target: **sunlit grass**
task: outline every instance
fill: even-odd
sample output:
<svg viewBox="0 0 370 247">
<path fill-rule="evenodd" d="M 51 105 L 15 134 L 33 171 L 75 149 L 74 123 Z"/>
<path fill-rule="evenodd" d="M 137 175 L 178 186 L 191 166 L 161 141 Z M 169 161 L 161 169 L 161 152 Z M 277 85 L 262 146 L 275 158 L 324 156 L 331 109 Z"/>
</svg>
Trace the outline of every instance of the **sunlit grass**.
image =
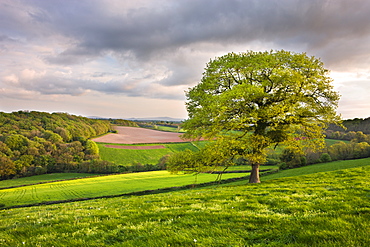
<svg viewBox="0 0 370 247">
<path fill-rule="evenodd" d="M 88 177 L 93 176 L 97 176 L 97 174 L 79 173 L 54 173 L 50 174 L 36 175 L 35 176 L 19 178 L 15 179 L 4 180 L 0 181 L 0 188 L 25 185 L 30 184 L 40 183 L 53 181 L 60 180 L 64 180 L 71 179 Z"/>
<path fill-rule="evenodd" d="M 200 174 L 196 176 L 190 174 L 184 175 L 175 175 L 165 171 L 154 171 L 152 172 L 134 173 L 95 177 L 83 179 L 63 181 L 43 184 L 33 185 L 22 187 L 0 190 L 0 203 L 8 207 L 16 205 L 34 204 L 51 201 L 70 200 L 80 198 L 88 198 L 105 196 L 118 195 L 134 192 L 149 190 L 153 190 L 177 186 L 182 186 L 197 183 L 203 183 L 216 181 L 218 174 Z M 246 174 L 234 174 L 223 174 L 222 179 L 234 178 L 248 175 Z"/>
<path fill-rule="evenodd" d="M 193 143 L 189 142 L 182 143 L 159 144 L 133 145 L 121 145 L 124 146 L 147 146 L 162 145 L 166 148 L 152 149 L 141 149 L 143 150 L 125 149 L 111 148 L 105 147 L 106 143 L 97 143 L 100 151 L 101 159 L 112 162 L 116 164 L 123 165 L 131 165 L 136 163 L 147 164 L 157 164 L 162 157 L 168 154 L 171 154 L 175 152 L 179 152 L 188 149 L 193 151 L 197 151 L 198 149 Z M 118 145 L 117 143 L 113 145 Z"/>
<path fill-rule="evenodd" d="M 278 171 L 280 172 L 272 174 L 265 176 L 264 176 L 260 179 L 263 181 L 279 178 L 304 175 L 320 172 L 332 171 L 350 168 L 353 168 L 370 165 L 370 158 L 365 158 L 363 159 L 349 160 L 335 161 L 327 163 L 323 163 L 312 165 L 305 166 L 303 167 L 286 170 Z"/>
<path fill-rule="evenodd" d="M 329 146 L 330 146 L 336 143 L 341 142 L 349 143 L 350 141 L 343 140 L 331 139 L 325 139 L 326 144 Z"/>
<path fill-rule="evenodd" d="M 177 127 L 173 127 L 160 125 L 156 125 L 155 129 L 157 130 L 171 132 L 181 133 L 185 133 L 184 129 L 180 128 L 180 129 Z"/>
<path fill-rule="evenodd" d="M 149 164 L 156 165 L 163 156 L 177 152 L 183 151 L 187 149 L 194 151 L 196 151 L 203 147 L 209 143 L 208 141 L 194 141 L 192 142 L 162 144 L 167 148 L 158 149 L 140 150 L 109 148 L 104 146 L 109 143 L 97 143 L 100 151 L 101 159 L 112 162 L 119 165 L 131 165 L 137 163 L 144 164 Z M 279 155 L 285 147 L 279 146 L 275 149 L 271 149 L 270 152 Z M 111 144 L 111 145 L 134 146 L 147 146 L 160 145 L 158 144 L 142 144 L 138 145 L 122 144 Z M 326 143 L 329 146 L 339 141 L 338 140 L 326 139 Z"/>
<path fill-rule="evenodd" d="M 270 180 L 260 184 L 247 184 L 239 186 L 216 187 L 126 198 L 101 199 L 92 201 L 68 203 L 59 205 L 6 210 L 0 211 L 0 246 L 311 246 L 370 246 L 370 179 L 370 165 L 357 168 Z"/>
<path fill-rule="evenodd" d="M 186 175 L 175 175 L 171 174 L 166 171 L 156 171 L 152 172 L 147 172 L 128 174 L 123 174 L 94 177 L 84 179 L 72 180 L 42 184 L 23 187 L 0 190 L 0 204 L 5 204 L 6 207 L 17 205 L 33 204 L 51 201 L 70 200 L 81 198 L 92 198 L 104 196 L 119 195 L 134 192 L 149 190 L 153 190 L 177 186 L 182 186 L 197 183 L 197 184 L 215 181 L 218 176 L 217 174 L 200 174 L 196 176 L 190 174 Z M 272 174 L 261 177 L 261 181 L 265 182 L 272 179 L 305 175 L 319 172 L 332 171 L 343 169 L 370 165 L 370 158 L 364 159 L 339 161 L 302 167 L 289 170 L 285 170 Z M 16 183 L 27 185 L 29 181 L 38 182 L 45 182 L 48 175 L 44 175 L 21 179 Z M 226 179 L 247 176 L 249 173 L 231 173 L 227 174 L 223 174 L 221 178 Z M 54 178 L 62 179 L 64 178 L 68 179 L 76 176 L 76 174 L 55 174 Z M 227 170 L 239 170 L 246 171 L 251 168 L 248 166 L 231 167 Z M 6 188 L 18 180 L 7 180 L 1 183 Z M 262 166 L 261 169 L 277 169 L 273 166 Z M 246 180 L 232 183 L 234 185 L 245 184 Z"/>
</svg>

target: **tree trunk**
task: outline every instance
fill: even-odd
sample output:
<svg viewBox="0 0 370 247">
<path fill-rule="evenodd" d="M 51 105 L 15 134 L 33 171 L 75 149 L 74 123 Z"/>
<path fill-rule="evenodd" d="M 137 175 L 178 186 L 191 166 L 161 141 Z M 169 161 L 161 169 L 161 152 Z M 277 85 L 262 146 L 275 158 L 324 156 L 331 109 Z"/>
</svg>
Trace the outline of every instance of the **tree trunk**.
<svg viewBox="0 0 370 247">
<path fill-rule="evenodd" d="M 257 164 L 253 164 L 252 167 L 252 169 L 249 180 L 249 183 L 260 183 L 259 170 L 259 166 L 261 165 Z"/>
</svg>

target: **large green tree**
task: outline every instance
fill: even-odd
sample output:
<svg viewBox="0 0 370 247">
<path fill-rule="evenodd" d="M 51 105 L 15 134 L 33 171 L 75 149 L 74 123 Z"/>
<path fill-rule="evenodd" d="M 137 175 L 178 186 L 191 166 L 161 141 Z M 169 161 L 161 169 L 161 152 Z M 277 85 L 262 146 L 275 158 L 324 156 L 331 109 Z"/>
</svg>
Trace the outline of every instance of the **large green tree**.
<svg viewBox="0 0 370 247">
<path fill-rule="evenodd" d="M 334 91 L 331 84 L 332 80 L 320 60 L 314 57 L 310 57 L 303 53 L 295 53 L 281 50 L 277 51 L 232 53 L 216 58 L 208 63 L 200 83 L 187 91 L 187 109 L 189 117 L 185 122 L 183 127 L 187 131 L 184 137 L 192 139 L 203 138 L 214 140 L 197 154 L 181 153 L 170 158 L 168 168 L 173 171 L 185 170 L 198 171 L 205 170 L 217 166 L 229 166 L 238 158 L 248 160 L 252 167 L 250 183 L 259 183 L 259 166 L 265 162 L 267 148 L 275 146 L 280 143 L 289 143 L 294 146 L 304 145 L 319 148 L 323 145 L 323 130 L 331 123 L 339 123 L 340 119 L 336 112 L 339 95 Z"/>
</svg>

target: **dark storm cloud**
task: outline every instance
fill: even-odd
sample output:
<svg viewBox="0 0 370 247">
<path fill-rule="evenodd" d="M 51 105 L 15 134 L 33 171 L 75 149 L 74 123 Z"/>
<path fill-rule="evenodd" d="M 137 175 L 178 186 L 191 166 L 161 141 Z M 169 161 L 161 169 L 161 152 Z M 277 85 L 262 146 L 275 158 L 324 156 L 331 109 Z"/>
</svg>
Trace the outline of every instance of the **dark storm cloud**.
<svg viewBox="0 0 370 247">
<path fill-rule="evenodd" d="M 137 59 L 146 61 L 158 53 L 175 52 L 178 47 L 186 46 L 202 42 L 236 44 L 246 44 L 250 41 L 257 40 L 292 46 L 305 44 L 308 50 L 317 52 L 321 55 L 329 57 L 328 62 L 332 63 L 348 55 L 340 46 L 343 40 L 350 38 L 352 44 L 356 44 L 356 40 L 369 35 L 370 27 L 370 2 L 357 0 L 351 1 L 342 0 L 330 1 L 314 0 L 310 1 L 288 0 L 264 0 L 260 1 L 214 0 L 182 0 L 178 1 L 165 1 L 153 2 L 149 1 L 146 7 L 135 9 L 128 9 L 122 13 L 113 15 L 101 8 L 102 1 L 65 1 L 52 5 L 50 1 L 32 2 L 38 4 L 39 12 L 29 16 L 36 22 L 44 22 L 54 29 L 75 40 L 75 44 L 58 54 L 46 58 L 50 63 L 63 64 L 83 63 L 101 55 L 108 51 L 113 51 L 117 53 L 131 51 Z M 328 54 L 325 50 L 333 46 L 338 48 Z M 351 49 L 353 56 L 358 56 L 361 52 Z M 334 52 L 336 56 L 328 56 Z"/>
<path fill-rule="evenodd" d="M 21 85 L 26 88 L 36 90 L 44 94 L 63 94 L 80 95 L 92 90 L 108 93 L 120 93 L 130 96 L 159 97 L 176 98 L 173 93 L 159 92 L 151 93 L 154 84 L 170 89 L 177 85 L 193 85 L 199 80 L 206 62 L 215 57 L 217 52 L 231 52 L 236 47 L 248 50 L 253 42 L 260 42 L 262 48 L 268 50 L 274 48 L 307 52 L 311 55 L 319 56 L 331 69 L 367 66 L 370 55 L 370 1 L 362 0 L 179 0 L 138 1 L 64 0 L 23 0 L 4 0 L 0 5 L 0 44 L 20 40 L 25 44 L 47 48 L 53 51 L 44 51 L 36 56 L 51 70 L 58 66 L 71 68 L 74 72 L 69 76 L 59 77 L 49 72 L 44 76 Z M 122 68 L 122 74 L 128 74 L 127 78 L 120 78 L 102 70 L 94 71 L 99 65 L 90 69 L 90 78 L 86 78 L 86 73 L 79 79 L 78 72 L 106 56 L 114 57 Z M 180 90 L 177 97 L 182 98 L 184 92 Z"/>
</svg>

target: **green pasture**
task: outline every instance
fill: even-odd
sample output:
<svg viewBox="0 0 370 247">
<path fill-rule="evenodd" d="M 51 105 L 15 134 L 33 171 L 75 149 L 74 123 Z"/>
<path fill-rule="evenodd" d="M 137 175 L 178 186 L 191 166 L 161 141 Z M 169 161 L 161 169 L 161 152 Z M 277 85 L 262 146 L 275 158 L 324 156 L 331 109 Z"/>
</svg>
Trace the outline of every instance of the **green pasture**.
<svg viewBox="0 0 370 247">
<path fill-rule="evenodd" d="M 324 246 L 370 246 L 370 165 L 361 167 L 278 179 L 272 179 L 259 184 L 248 184 L 233 186 L 205 188 L 151 195 L 104 199 L 55 205 L 5 210 L 0 211 L 0 246 L 136 246 L 216 246 L 295 246 L 299 247 Z"/>
<path fill-rule="evenodd" d="M 163 145 L 167 148 L 155 149 L 143 149 L 139 150 L 131 149 L 126 149 L 110 148 L 104 146 L 108 143 L 97 143 L 102 160 L 103 159 L 114 163 L 120 165 L 131 165 L 136 163 L 147 164 L 157 164 L 160 159 L 164 156 L 175 152 L 179 152 L 187 149 L 195 151 L 199 149 L 196 146 L 197 142 L 186 142 L 182 143 L 158 144 L 135 145 L 131 145 L 113 144 L 110 145 L 135 146 L 144 146 Z"/>
<path fill-rule="evenodd" d="M 280 172 L 261 177 L 261 181 L 263 181 L 280 178 L 298 176 L 311 174 L 321 172 L 335 171 L 345 169 L 361 167 L 366 166 L 370 166 L 370 158 L 365 158 L 363 159 L 349 160 L 345 160 L 335 161 L 327 163 L 323 163 L 312 165 L 291 169 L 279 171 Z"/>
<path fill-rule="evenodd" d="M 158 149 L 138 150 L 128 149 L 108 148 L 103 145 L 105 144 L 97 143 L 99 148 L 100 155 L 102 160 L 110 161 L 118 165 L 131 165 L 136 163 L 147 164 L 157 164 L 161 157 L 162 157 L 172 152 L 168 149 Z"/>
<path fill-rule="evenodd" d="M 36 184 L 43 183 L 60 181 L 65 180 L 70 180 L 82 178 L 95 177 L 101 176 L 103 177 L 112 176 L 116 175 L 101 175 L 86 173 L 52 173 L 54 174 L 49 174 L 37 175 L 29 177 L 25 177 L 21 178 L 5 180 L 0 181 L 0 189 L 5 188 L 17 186 L 23 186 Z M 233 166 L 229 167 L 226 171 L 245 171 L 250 170 L 250 165 L 241 165 L 239 166 Z M 261 169 L 275 169 L 278 167 L 274 166 L 262 165 Z M 153 172 L 148 172 L 149 175 Z M 219 170 L 224 170 L 220 168 Z M 134 173 L 137 174 L 139 173 Z"/>
<path fill-rule="evenodd" d="M 17 205 L 32 204 L 51 201 L 68 200 L 80 198 L 89 198 L 94 197 L 116 195 L 133 192 L 148 190 L 152 190 L 176 186 L 180 186 L 198 183 L 203 183 L 215 181 L 218 175 L 214 174 L 200 174 L 196 176 L 189 174 L 175 175 L 165 171 L 155 171 L 151 172 L 147 172 L 102 176 L 89 178 L 48 183 L 27 186 L 0 190 L 0 204 L 5 204 L 5 206 L 12 206 Z M 241 173 L 223 174 L 222 179 L 241 177 L 248 175 Z"/>
<path fill-rule="evenodd" d="M 20 178 L 14 179 L 4 180 L 0 181 L 0 189 L 3 188 L 17 186 L 41 183 L 59 180 L 63 180 L 81 178 L 87 177 L 96 176 L 96 174 L 80 173 L 53 173 L 51 174 L 46 174 Z"/>
<path fill-rule="evenodd" d="M 104 146 L 111 143 L 97 143 L 100 153 L 102 159 L 108 161 L 112 162 L 119 165 L 131 165 L 137 163 L 146 164 L 150 164 L 155 165 L 164 156 L 171 153 L 183 151 L 187 149 L 194 151 L 198 150 L 206 145 L 207 145 L 208 141 L 195 141 L 191 142 L 178 143 L 162 144 L 136 144 L 132 145 L 126 144 L 110 144 L 113 145 L 134 146 L 163 145 L 167 148 L 163 149 L 156 149 L 142 150 L 126 149 L 108 148 Z M 278 154 L 282 152 L 283 147 L 279 146 L 275 150 L 271 149 L 270 153 L 274 153 Z M 338 142 L 340 140 L 326 139 L 326 142 L 328 146 Z"/>
<path fill-rule="evenodd" d="M 325 139 L 325 141 L 328 147 L 329 146 L 330 146 L 336 143 L 341 142 L 349 143 L 350 141 L 343 140 L 329 139 Z"/>
<path fill-rule="evenodd" d="M 152 190 L 176 186 L 181 186 L 196 183 L 203 183 L 215 181 L 218 174 L 200 174 L 196 176 L 190 174 L 184 175 L 175 175 L 165 171 L 154 171 L 152 172 L 134 173 L 92 177 L 82 179 L 61 181 L 0 190 L 0 204 L 5 204 L 5 206 L 32 204 L 50 201 L 68 200 L 80 198 L 88 198 L 104 196 L 116 195 L 147 190 Z M 340 161 L 314 165 L 288 170 L 281 171 L 270 175 L 262 176 L 261 180 L 265 181 L 278 178 L 304 175 L 313 173 L 365 166 L 370 166 L 370 158 L 365 159 Z M 222 179 L 226 179 L 247 176 L 247 173 L 226 173 L 222 175 Z M 249 170 L 249 166 L 236 166 L 228 168 L 228 171 L 239 170 Z M 36 176 L 31 180 L 35 183 L 45 181 L 45 175 L 40 177 Z M 12 182 L 12 180 L 5 180 L 2 185 L 7 188 Z M 271 166 L 262 166 L 261 169 L 274 169 L 277 167 Z M 30 184 L 25 180 L 20 179 L 19 185 L 23 181 L 25 185 Z M 234 184 L 245 184 L 246 181 L 234 182 Z M 73 177 L 73 175 L 65 174 L 66 179 Z M 57 179 L 62 179 L 64 174 L 60 174 Z"/>
<path fill-rule="evenodd" d="M 185 133 L 185 132 L 181 127 L 180 129 L 176 127 L 165 126 L 161 125 L 155 125 L 155 129 L 161 131 L 172 132 L 181 133 Z"/>
<path fill-rule="evenodd" d="M 338 171 L 338 170 L 349 169 L 353 168 L 370 166 L 370 158 L 363 158 L 365 159 L 347 160 L 336 161 L 325 163 L 315 164 L 297 168 L 285 170 L 280 170 L 279 172 L 267 175 L 261 176 L 261 180 L 263 183 L 270 180 L 284 178 L 289 177 L 293 177 L 306 175 L 323 172 Z M 260 170 L 261 169 L 277 169 L 273 166 L 261 166 Z M 231 185 L 240 185 L 244 184 L 244 181 L 232 182 Z"/>
</svg>

